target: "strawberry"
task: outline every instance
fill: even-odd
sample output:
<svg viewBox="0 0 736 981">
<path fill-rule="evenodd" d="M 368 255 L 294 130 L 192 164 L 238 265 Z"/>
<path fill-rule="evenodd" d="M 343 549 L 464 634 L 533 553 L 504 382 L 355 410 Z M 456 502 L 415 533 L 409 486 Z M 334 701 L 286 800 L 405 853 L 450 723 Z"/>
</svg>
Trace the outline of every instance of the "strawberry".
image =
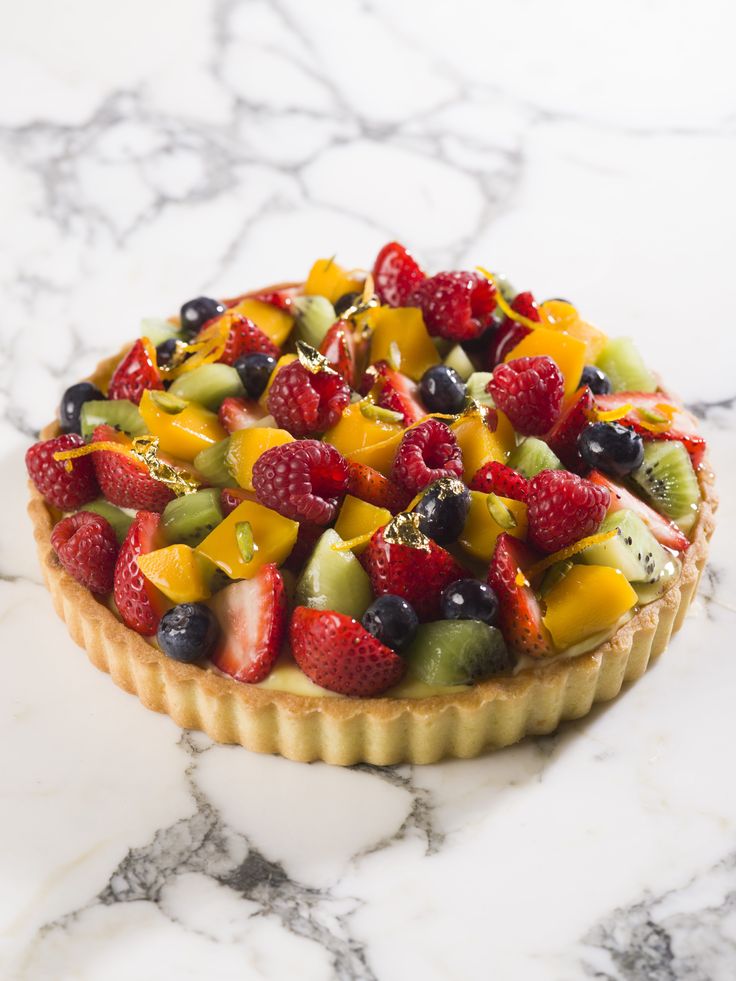
<svg viewBox="0 0 736 981">
<path fill-rule="evenodd" d="M 531 328 L 512 319 L 507 317 L 496 330 L 493 336 L 489 351 L 491 370 L 505 358 L 521 340 L 531 332 Z M 510 306 L 513 310 L 532 321 L 539 322 L 541 318 L 532 293 L 527 291 L 517 294 Z"/>
<path fill-rule="evenodd" d="M 693 465 L 696 469 L 702 462 L 706 449 L 706 441 L 697 431 L 695 421 L 687 411 L 676 405 L 662 393 L 619 392 L 596 396 L 596 407 L 602 411 L 607 411 L 631 404 L 633 409 L 623 417 L 617 420 L 619 424 L 632 428 L 646 439 L 661 440 L 674 440 L 682 442 L 690 455 Z M 658 405 L 672 406 L 676 411 L 667 429 L 659 432 L 638 410 L 659 414 Z"/>
<path fill-rule="evenodd" d="M 361 385 L 364 394 L 368 391 L 374 391 L 377 405 L 401 414 L 404 426 L 411 426 L 428 414 L 420 401 L 418 385 L 405 375 L 391 368 L 387 361 L 378 361 L 370 367 L 364 376 Z"/>
<path fill-rule="evenodd" d="M 52 439 L 34 443 L 26 452 L 25 461 L 28 474 L 39 493 L 51 504 L 63 510 L 75 509 L 97 497 L 99 493 L 99 489 L 92 462 L 87 456 L 73 460 L 71 469 L 67 470 L 65 463 L 54 459 L 54 454 L 77 449 L 85 444 L 81 436 L 75 433 L 68 433 Z"/>
<path fill-rule="evenodd" d="M 534 553 L 522 542 L 504 532 L 498 538 L 488 573 L 488 583 L 497 594 L 500 604 L 498 624 L 509 647 L 515 654 L 542 657 L 552 655 L 554 650 L 550 636 L 543 623 L 540 604 L 530 585 L 517 585 L 516 576 L 520 569 L 528 568 L 534 561 Z"/>
<path fill-rule="evenodd" d="M 357 378 L 358 344 L 355 334 L 348 322 L 343 320 L 339 320 L 331 326 L 320 345 L 319 350 L 335 368 L 349 386 L 355 387 Z"/>
<path fill-rule="evenodd" d="M 82 511 L 64 518 L 54 526 L 51 536 L 51 544 L 65 570 L 75 579 L 94 593 L 103 594 L 109 593 L 113 586 L 115 565 L 118 552 L 118 543 L 114 530 L 106 519 L 92 512 Z"/>
<path fill-rule="evenodd" d="M 264 409 L 256 400 L 235 397 L 227 397 L 222 402 L 218 411 L 219 420 L 224 429 L 229 433 L 253 427 L 267 415 Z"/>
<path fill-rule="evenodd" d="M 529 481 L 519 473 L 502 463 L 491 460 L 485 464 L 475 473 L 469 486 L 471 490 L 476 490 L 486 493 L 494 493 L 500 496 L 520 501 L 526 501 L 528 490 Z"/>
<path fill-rule="evenodd" d="M 160 514 L 140 510 L 136 515 L 121 547 L 115 567 L 113 592 L 116 605 L 122 619 L 127 626 L 145 636 L 150 636 L 156 633 L 159 621 L 166 607 L 166 601 L 162 594 L 147 580 L 138 566 L 137 557 L 163 547 L 167 544 L 160 528 Z"/>
<path fill-rule="evenodd" d="M 409 294 L 427 277 L 409 252 L 399 242 L 390 242 L 381 249 L 374 263 L 373 272 L 374 288 L 382 303 L 392 307 L 403 306 Z"/>
<path fill-rule="evenodd" d="M 163 384 L 157 368 L 156 352 L 146 338 L 140 338 L 133 345 L 130 350 L 120 362 L 113 373 L 108 389 L 108 399 L 128 399 L 138 405 L 144 390 L 163 390 Z"/>
<path fill-rule="evenodd" d="M 624 510 L 631 510 L 644 522 L 657 540 L 663 545 L 677 551 L 684 551 L 689 547 L 690 541 L 683 533 L 678 526 L 656 511 L 621 485 L 617 484 L 599 471 L 592 471 L 588 476 L 588 481 L 599 486 L 604 487 L 610 492 L 610 498 L 608 508 L 609 513 Z"/>
<path fill-rule="evenodd" d="M 167 485 L 152 477 L 144 464 L 137 462 L 129 456 L 112 451 L 101 450 L 91 455 L 97 479 L 103 494 L 108 501 L 116 506 L 148 511 L 162 512 L 175 495 Z M 131 445 L 126 436 L 110 426 L 102 424 L 96 427 L 92 437 L 92 443 L 107 441 Z"/>
<path fill-rule="evenodd" d="M 267 677 L 279 655 L 285 633 L 287 604 L 283 580 L 276 566 L 271 563 L 263 566 L 253 578 L 233 583 L 216 594 L 211 604 L 220 624 L 221 632 L 212 660 L 219 670 L 241 682 L 256 683 Z"/>
<path fill-rule="evenodd" d="M 400 681 L 406 669 L 406 664 L 400 655 L 380 642 L 351 617 L 336 612 L 297 607 L 294 612 L 290 627 L 290 640 L 294 658 L 301 669 L 315 684 L 346 696 L 367 697 L 379 695 Z"/>
<path fill-rule="evenodd" d="M 348 467 L 348 493 L 357 498 L 378 507 L 383 507 L 395 513 L 403 509 L 409 502 L 409 495 L 401 488 L 376 470 L 364 464 L 346 459 Z"/>
<path fill-rule="evenodd" d="M 563 404 L 559 417 L 544 439 L 566 467 L 576 472 L 585 472 L 587 467 L 579 453 L 577 445 L 578 436 L 589 422 L 594 405 L 594 398 L 589 386 L 583 386 L 570 396 Z"/>
<path fill-rule="evenodd" d="M 220 499 L 223 516 L 227 516 L 230 513 L 245 500 L 257 502 L 257 498 L 255 494 L 237 487 L 230 487 L 221 489 Z"/>
<path fill-rule="evenodd" d="M 389 593 L 401 596 L 413 606 L 420 620 L 424 621 L 437 619 L 441 617 L 440 600 L 442 591 L 451 583 L 468 575 L 451 555 L 432 540 L 427 538 L 427 550 L 385 541 L 385 529 L 381 528 L 374 533 L 361 559 L 370 577 L 374 593 L 378 596 Z"/>
<path fill-rule="evenodd" d="M 250 292 L 233 297 L 224 299 L 220 302 L 227 308 L 231 308 L 247 299 L 251 299 L 260 302 L 272 305 L 286 312 L 290 313 L 292 308 L 294 287 L 285 287 L 281 289 L 257 293 Z"/>
<path fill-rule="evenodd" d="M 218 360 L 222 364 L 233 365 L 238 358 L 253 353 L 262 353 L 278 359 L 280 355 L 279 349 L 259 327 L 245 316 L 227 310 L 221 317 L 210 321 L 201 329 L 199 337 L 203 337 L 205 332 L 210 332 L 214 329 L 218 329 L 223 323 L 227 323 L 229 328 L 225 348 Z"/>
</svg>

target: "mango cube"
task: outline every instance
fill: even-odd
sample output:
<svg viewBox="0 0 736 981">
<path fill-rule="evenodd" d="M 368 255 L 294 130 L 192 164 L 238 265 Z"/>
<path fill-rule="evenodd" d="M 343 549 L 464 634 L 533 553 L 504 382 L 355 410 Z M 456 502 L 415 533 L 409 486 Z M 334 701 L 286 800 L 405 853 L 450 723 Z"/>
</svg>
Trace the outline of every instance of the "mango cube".
<svg viewBox="0 0 736 981">
<path fill-rule="evenodd" d="M 167 411 L 156 403 L 156 393 L 146 390 L 141 399 L 139 410 L 149 432 L 158 438 L 160 451 L 185 461 L 192 461 L 197 454 L 208 447 L 226 438 L 227 434 L 221 425 L 216 413 L 212 412 L 195 402 L 189 402 L 183 410 L 176 412 Z"/>
<path fill-rule="evenodd" d="M 211 595 L 207 580 L 206 563 L 192 548 L 184 544 L 174 544 L 137 557 L 138 565 L 146 579 L 174 603 L 197 602 L 208 599 Z"/>
<path fill-rule="evenodd" d="M 319 259 L 313 264 L 304 287 L 304 295 L 320 295 L 325 297 L 334 304 L 345 293 L 363 291 L 363 280 L 350 274 L 332 258 Z"/>
<path fill-rule="evenodd" d="M 241 301 L 231 309 L 230 313 L 239 313 L 253 321 L 259 329 L 271 339 L 277 346 L 281 347 L 288 337 L 294 325 L 294 320 L 291 315 L 274 304 L 266 303 L 257 299 L 249 298 Z"/>
<path fill-rule="evenodd" d="M 546 355 L 556 362 L 564 378 L 564 392 L 567 397 L 579 387 L 582 370 L 586 362 L 587 350 L 585 342 L 562 330 L 555 330 L 549 327 L 540 327 L 533 330 L 518 343 L 505 358 L 506 362 L 519 358 Z"/>
<path fill-rule="evenodd" d="M 552 637 L 556 647 L 562 650 L 577 644 L 594 635 L 614 628 L 621 617 L 635 606 L 638 601 L 637 593 L 619 570 L 611 567 L 575 565 L 545 597 L 546 611 L 543 620 Z"/>
<path fill-rule="evenodd" d="M 400 371 L 415 381 L 419 380 L 428 368 L 439 363 L 440 359 L 436 348 L 425 327 L 421 311 L 417 308 L 391 308 L 382 306 L 369 310 L 365 315 L 364 321 L 371 330 L 371 363 L 381 360 L 389 360 L 392 343 L 396 343 L 400 349 L 401 357 Z"/>
<path fill-rule="evenodd" d="M 507 416 L 498 410 L 498 421 L 496 430 L 492 432 L 483 420 L 480 414 L 474 413 L 460 418 L 450 426 L 454 432 L 462 453 L 465 483 L 470 483 L 477 470 L 484 464 L 490 460 L 505 462 L 515 446 L 515 438 L 513 428 Z"/>
<path fill-rule="evenodd" d="M 595 363 L 608 341 L 607 335 L 601 330 L 581 319 L 577 310 L 573 305 L 561 300 L 548 300 L 540 305 L 540 313 L 543 322 L 552 329 L 559 331 L 564 331 L 586 344 L 586 363 Z"/>
<path fill-rule="evenodd" d="M 335 531 L 345 542 L 374 532 L 379 528 L 385 526 L 392 518 L 391 512 L 385 508 L 375 506 L 350 495 L 346 495 L 336 521 Z M 352 552 L 359 554 L 367 548 L 368 541 L 361 545 L 356 545 Z"/>
<path fill-rule="evenodd" d="M 471 501 L 465 524 L 458 541 L 461 547 L 472 557 L 485 563 L 490 562 L 494 552 L 497 539 L 501 533 L 506 532 L 519 539 L 525 539 L 527 531 L 527 508 L 525 503 L 507 498 L 499 497 L 499 501 L 508 508 L 516 522 L 516 527 L 504 528 L 491 516 L 487 504 L 488 495 L 478 491 L 470 491 Z"/>
<path fill-rule="evenodd" d="M 263 565 L 270 563 L 281 564 L 290 554 L 296 540 L 298 529 L 297 523 L 258 503 L 246 500 L 236 507 L 197 547 L 196 551 L 222 570 L 232 579 L 251 579 Z M 236 526 L 241 522 L 250 522 L 256 549 L 250 561 L 246 562 L 241 554 L 236 535 Z"/>
<path fill-rule="evenodd" d="M 260 456 L 268 449 L 294 441 L 292 435 L 283 429 L 264 427 L 255 427 L 234 432 L 231 437 L 226 458 L 226 465 L 240 486 L 247 490 L 254 490 L 252 479 L 253 466 Z"/>
<path fill-rule="evenodd" d="M 390 474 L 392 464 L 405 430 L 400 426 L 375 419 L 369 419 L 361 412 L 359 403 L 354 403 L 346 408 L 337 424 L 325 433 L 324 440 L 337 448 L 344 456 L 372 467 L 385 475 Z"/>
</svg>

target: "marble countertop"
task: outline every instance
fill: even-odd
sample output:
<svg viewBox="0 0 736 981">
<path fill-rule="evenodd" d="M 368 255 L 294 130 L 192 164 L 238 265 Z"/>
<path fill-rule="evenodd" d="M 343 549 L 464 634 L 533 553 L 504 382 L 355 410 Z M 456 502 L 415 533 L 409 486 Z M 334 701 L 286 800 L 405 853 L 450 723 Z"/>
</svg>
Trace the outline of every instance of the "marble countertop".
<svg viewBox="0 0 736 981">
<path fill-rule="evenodd" d="M 2 466 L 0 589 L 2 800 L 0 807 L 0 977 L 14 981 L 218 979 L 588 981 L 725 981 L 736 976 L 736 710 L 736 571 L 727 549 L 734 536 L 735 337 L 736 149 L 732 39 L 723 5 L 704 1 L 694 16 L 681 4 L 512 3 L 254 0 L 57 4 L 28 0 L 0 14 L 0 281 L 0 459 Z M 363 265 L 392 236 L 405 241 L 433 269 L 485 263 L 541 296 L 570 296 L 604 330 L 636 335 L 644 353 L 703 419 L 723 499 L 712 559 L 692 614 L 660 663 L 622 697 L 560 732 L 478 760 L 412 768 L 308 766 L 219 746 L 146 710 L 90 666 L 54 615 L 36 564 L 25 508 L 23 453 L 67 386 L 137 331 L 141 316 L 166 314 L 194 294 L 224 295 L 305 273 L 315 257 L 337 253 L 349 265 Z"/>
</svg>

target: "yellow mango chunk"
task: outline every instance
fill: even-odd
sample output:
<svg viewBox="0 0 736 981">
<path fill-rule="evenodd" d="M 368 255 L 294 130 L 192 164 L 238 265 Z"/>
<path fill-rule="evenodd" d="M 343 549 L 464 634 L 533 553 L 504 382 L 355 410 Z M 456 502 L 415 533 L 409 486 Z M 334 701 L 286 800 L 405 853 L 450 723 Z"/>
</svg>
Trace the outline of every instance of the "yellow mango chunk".
<svg viewBox="0 0 736 981">
<path fill-rule="evenodd" d="M 525 503 L 507 498 L 499 497 L 499 501 L 507 507 L 517 522 L 514 528 L 504 528 L 491 516 L 487 504 L 488 495 L 478 491 L 470 491 L 471 503 L 463 530 L 458 540 L 461 547 L 470 555 L 479 561 L 490 562 L 494 552 L 497 538 L 504 532 L 520 539 L 525 539 L 527 531 L 527 508 Z"/>
<path fill-rule="evenodd" d="M 368 311 L 365 316 L 365 321 L 372 331 L 370 361 L 389 360 L 392 343 L 396 343 L 400 349 L 401 361 L 399 370 L 413 380 L 418 381 L 429 367 L 439 363 L 440 359 L 436 348 L 425 327 L 421 311 L 416 308 L 392 308 L 381 306 Z"/>
<path fill-rule="evenodd" d="M 600 355 L 608 340 L 607 334 L 582 319 L 574 306 L 561 300 L 548 300 L 540 305 L 540 313 L 543 322 L 552 329 L 565 331 L 585 343 L 586 347 L 586 363 L 594 363 Z"/>
<path fill-rule="evenodd" d="M 543 620 L 553 639 L 557 649 L 563 650 L 576 644 L 595 634 L 612 629 L 623 615 L 633 608 L 638 601 L 637 594 L 621 572 L 611 567 L 575 565 L 545 597 L 546 611 Z"/>
<path fill-rule="evenodd" d="M 227 434 L 220 423 L 216 413 L 212 412 L 195 402 L 189 402 L 182 411 L 174 413 L 168 412 L 155 403 L 155 393 L 145 390 L 141 399 L 139 410 L 149 432 L 158 438 L 160 451 L 186 461 L 192 461 L 200 451 L 226 438 Z"/>
<path fill-rule="evenodd" d="M 277 346 L 281 347 L 288 337 L 294 325 L 294 320 L 291 315 L 273 304 L 250 298 L 242 300 L 231 309 L 230 313 L 239 313 L 253 321 Z"/>
<path fill-rule="evenodd" d="M 361 292 L 363 288 L 363 279 L 354 276 L 349 273 L 333 259 L 319 259 L 313 264 L 304 287 L 304 295 L 320 295 L 325 297 L 334 304 L 344 293 L 355 292 Z"/>
<path fill-rule="evenodd" d="M 492 432 L 478 413 L 462 417 L 452 424 L 451 428 L 454 432 L 462 453 L 465 483 L 469 483 L 479 468 L 490 460 L 505 462 L 515 446 L 514 430 L 504 412 L 498 411 L 498 422 L 496 430 Z"/>
<path fill-rule="evenodd" d="M 291 434 L 282 429 L 266 427 L 256 427 L 237 431 L 232 434 L 226 459 L 227 466 L 240 486 L 247 490 L 254 490 L 252 479 L 253 466 L 259 457 L 268 449 L 293 441 Z"/>
<path fill-rule="evenodd" d="M 298 360 L 296 354 L 285 354 L 278 359 L 274 368 L 269 378 L 267 385 L 258 401 L 260 405 L 264 407 L 267 405 L 268 395 L 272 384 L 278 373 L 282 368 L 291 363 Z"/>
<path fill-rule="evenodd" d="M 337 424 L 325 433 L 324 441 L 333 445 L 346 457 L 373 467 L 385 475 L 389 475 L 397 449 L 405 431 L 401 426 L 364 417 L 357 402 L 346 408 Z"/>
<path fill-rule="evenodd" d="M 190 546 L 183 544 L 174 544 L 137 557 L 138 564 L 145 577 L 169 599 L 176 604 L 188 602 L 198 602 L 208 599 L 211 595 L 207 581 L 205 561 Z"/>
<path fill-rule="evenodd" d="M 344 500 L 336 521 L 335 531 L 345 542 L 374 532 L 379 528 L 385 526 L 392 518 L 391 512 L 385 508 L 375 506 L 347 494 Z M 354 546 L 353 553 L 359 554 L 367 548 L 368 542 Z"/>
<path fill-rule="evenodd" d="M 270 563 L 281 564 L 290 554 L 296 539 L 299 524 L 258 503 L 244 500 L 195 549 L 222 570 L 232 579 L 251 579 L 263 565 Z M 256 550 L 250 562 L 244 560 L 239 548 L 236 535 L 236 526 L 241 522 L 250 522 Z"/>
<path fill-rule="evenodd" d="M 587 351 L 585 342 L 561 330 L 555 330 L 548 327 L 541 327 L 533 330 L 516 345 L 505 358 L 506 362 L 519 358 L 546 355 L 555 361 L 564 377 L 565 395 L 571 395 L 579 386 L 582 370 L 586 362 Z"/>
</svg>

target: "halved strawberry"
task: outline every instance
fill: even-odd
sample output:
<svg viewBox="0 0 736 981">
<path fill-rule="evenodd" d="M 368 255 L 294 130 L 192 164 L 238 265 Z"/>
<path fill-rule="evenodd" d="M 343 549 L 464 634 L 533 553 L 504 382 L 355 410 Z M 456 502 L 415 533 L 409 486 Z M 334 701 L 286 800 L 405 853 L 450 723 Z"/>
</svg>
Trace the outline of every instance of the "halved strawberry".
<svg viewBox="0 0 736 981">
<path fill-rule="evenodd" d="M 616 420 L 619 424 L 632 428 L 646 439 L 676 441 L 682 442 L 690 455 L 693 465 L 696 469 L 702 462 L 707 447 L 706 440 L 697 432 L 697 423 L 690 413 L 668 397 L 663 393 L 618 392 L 596 396 L 595 401 L 598 408 L 602 411 L 608 411 L 632 404 L 632 410 L 620 419 Z M 657 415 L 663 415 L 657 410 L 658 405 L 670 406 L 676 410 L 668 427 L 663 431 L 658 431 L 639 410 Z"/>
<path fill-rule="evenodd" d="M 390 242 L 383 247 L 376 258 L 373 269 L 374 288 L 382 303 L 392 307 L 402 306 L 409 295 L 427 276 L 410 253 L 399 242 Z"/>
<path fill-rule="evenodd" d="M 137 557 L 163 547 L 167 544 L 160 527 L 160 514 L 141 510 L 136 514 L 120 550 L 115 567 L 113 593 L 116 606 L 124 623 L 132 629 L 143 635 L 148 636 L 155 634 L 161 617 L 167 606 L 166 598 L 147 580 L 138 566 Z"/>
<path fill-rule="evenodd" d="M 413 606 L 420 620 L 425 621 L 440 618 L 440 604 L 441 594 L 445 587 L 458 579 L 467 577 L 467 573 L 450 554 L 431 540 L 427 538 L 427 550 L 385 541 L 385 528 L 375 531 L 362 557 L 363 564 L 370 577 L 374 593 L 378 596 L 390 593 L 401 596 Z"/>
<path fill-rule="evenodd" d="M 684 551 L 689 547 L 690 541 L 683 533 L 678 526 L 660 514 L 625 488 L 598 471 L 592 471 L 587 478 L 590 482 L 609 489 L 610 497 L 608 512 L 614 512 L 624 510 L 631 510 L 644 522 L 655 537 L 661 544 L 677 551 Z"/>
<path fill-rule="evenodd" d="M 512 319 L 507 317 L 495 331 L 489 349 L 490 369 L 502 362 L 506 356 L 532 329 Z M 532 293 L 527 291 L 517 294 L 510 306 L 513 310 L 532 321 L 539 322 L 541 318 Z"/>
<path fill-rule="evenodd" d="M 285 286 L 281 289 L 262 292 L 250 292 L 221 300 L 222 304 L 228 308 L 234 307 L 245 299 L 252 299 L 275 306 L 286 312 L 291 312 L 294 296 L 300 284 L 296 284 L 292 286 Z"/>
<path fill-rule="evenodd" d="M 367 465 L 346 459 L 348 467 L 348 485 L 347 492 L 357 498 L 378 507 L 383 507 L 395 513 L 403 509 L 410 501 L 409 495 L 401 488 L 379 472 Z"/>
<path fill-rule="evenodd" d="M 469 486 L 471 490 L 476 490 L 486 493 L 494 493 L 500 496 L 520 501 L 526 501 L 528 492 L 529 481 L 519 473 L 502 463 L 495 461 L 490 461 L 485 464 L 475 473 Z"/>
<path fill-rule="evenodd" d="M 496 593 L 500 602 L 499 625 L 508 646 L 515 654 L 536 657 L 544 657 L 554 654 L 554 648 L 549 634 L 543 623 L 540 604 L 532 588 L 526 585 L 518 585 L 516 581 L 517 573 L 529 567 L 535 560 L 534 553 L 522 542 L 504 532 L 498 538 L 488 573 L 488 583 Z"/>
<path fill-rule="evenodd" d="M 570 396 L 563 405 L 557 421 L 544 438 L 549 446 L 567 468 L 578 473 L 583 473 L 588 469 L 579 453 L 577 443 L 578 437 L 590 420 L 590 414 L 594 406 L 594 398 L 589 386 L 583 386 Z"/>
<path fill-rule="evenodd" d="M 139 338 L 116 367 L 109 384 L 107 394 L 109 399 L 128 399 L 138 405 L 145 390 L 163 390 L 163 383 L 157 368 L 156 353 L 149 341 L 145 338 Z"/>
<path fill-rule="evenodd" d="M 137 462 L 129 456 L 112 451 L 101 450 L 92 454 L 92 460 L 98 483 L 105 498 L 116 506 L 160 513 L 175 496 L 170 487 L 152 477 L 144 464 Z M 93 433 L 92 443 L 113 442 L 129 447 L 130 441 L 124 434 L 105 424 L 96 427 Z"/>
<path fill-rule="evenodd" d="M 378 361 L 369 368 L 364 377 L 361 388 L 367 386 L 376 393 L 376 405 L 400 413 L 404 426 L 410 426 L 426 416 L 427 412 L 420 401 L 418 385 L 405 375 L 391 368 L 387 361 Z"/>
<path fill-rule="evenodd" d="M 209 332 L 215 327 L 219 328 L 224 323 L 228 323 L 228 333 L 224 351 L 218 360 L 220 363 L 231 365 L 239 358 L 248 354 L 262 353 L 278 359 L 280 355 L 280 350 L 262 330 L 252 321 L 243 315 L 229 310 L 220 316 L 204 325 L 198 336 L 202 336 L 203 332 Z"/>
<path fill-rule="evenodd" d="M 223 400 L 218 411 L 219 420 L 225 430 L 229 433 L 244 429 L 251 428 L 267 415 L 265 409 L 255 400 L 233 397 L 228 397 Z"/>
<path fill-rule="evenodd" d="M 253 578 L 235 582 L 217 593 L 211 603 L 221 628 L 220 638 L 211 660 L 218 669 L 241 682 L 256 683 L 267 677 L 279 655 L 285 634 L 287 605 L 283 579 L 275 564 L 265 564 Z"/>
<path fill-rule="evenodd" d="M 301 669 L 316 685 L 347 696 L 369 697 L 378 695 L 399 682 L 406 669 L 406 663 L 399 654 L 384 645 L 367 631 L 356 620 L 337 612 L 298 607 L 294 611 L 290 627 L 290 641 L 294 658 Z"/>
<path fill-rule="evenodd" d="M 320 345 L 319 350 L 335 368 L 351 388 L 355 386 L 357 380 L 358 344 L 354 331 L 349 323 L 344 320 L 338 320 L 331 326 Z"/>
</svg>

